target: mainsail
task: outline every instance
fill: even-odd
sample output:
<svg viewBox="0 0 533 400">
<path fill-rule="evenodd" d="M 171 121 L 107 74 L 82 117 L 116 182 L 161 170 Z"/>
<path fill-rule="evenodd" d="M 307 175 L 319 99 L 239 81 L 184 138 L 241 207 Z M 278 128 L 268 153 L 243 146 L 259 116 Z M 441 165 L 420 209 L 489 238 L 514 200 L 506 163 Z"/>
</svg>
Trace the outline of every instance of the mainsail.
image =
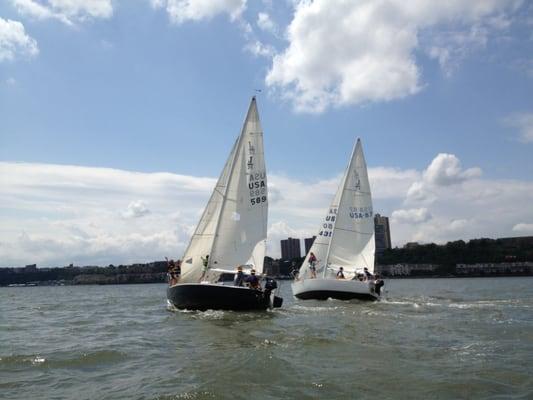
<svg viewBox="0 0 533 400">
<path fill-rule="evenodd" d="M 268 197 L 266 170 L 264 161 L 263 134 L 259 119 L 255 97 L 253 97 L 241 133 L 234 146 L 226 163 L 183 258 L 181 283 L 198 282 L 204 275 L 204 261 L 209 254 L 207 269 L 232 269 L 251 260 L 256 264 L 256 268 L 262 271 L 264 252 L 264 243 L 267 233 Z M 209 274 L 209 279 L 215 279 L 218 274 Z"/>
<path fill-rule="evenodd" d="M 360 139 L 358 139 L 349 163 L 333 201 L 329 208 L 326 218 L 321 227 L 310 251 L 314 253 L 318 261 L 319 271 L 326 277 L 331 276 L 333 271 L 342 266 L 346 272 L 353 272 L 367 267 L 371 273 L 374 269 L 375 242 L 374 237 L 374 218 L 372 206 L 371 193 L 366 164 Z M 300 277 L 309 277 L 308 261 L 309 255 L 308 253 L 300 270 Z M 323 269 L 327 266 L 331 269 Z"/>
</svg>

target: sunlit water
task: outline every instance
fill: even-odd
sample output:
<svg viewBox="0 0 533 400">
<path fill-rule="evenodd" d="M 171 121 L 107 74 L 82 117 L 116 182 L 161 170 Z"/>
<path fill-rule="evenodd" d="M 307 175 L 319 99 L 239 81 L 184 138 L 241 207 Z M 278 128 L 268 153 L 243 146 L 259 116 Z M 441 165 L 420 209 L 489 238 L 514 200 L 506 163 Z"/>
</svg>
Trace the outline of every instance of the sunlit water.
<svg viewBox="0 0 533 400">
<path fill-rule="evenodd" d="M 165 285 L 140 285 L 0 288 L 0 399 L 281 399 L 358 399 L 533 399 L 533 278 L 480 279 L 427 279 L 387 281 L 388 300 L 377 303 L 330 301 L 297 301 L 292 298 L 289 281 L 281 283 L 285 306 L 272 312 L 241 313 L 216 311 L 198 312 L 169 312 L 166 306 Z"/>
</svg>

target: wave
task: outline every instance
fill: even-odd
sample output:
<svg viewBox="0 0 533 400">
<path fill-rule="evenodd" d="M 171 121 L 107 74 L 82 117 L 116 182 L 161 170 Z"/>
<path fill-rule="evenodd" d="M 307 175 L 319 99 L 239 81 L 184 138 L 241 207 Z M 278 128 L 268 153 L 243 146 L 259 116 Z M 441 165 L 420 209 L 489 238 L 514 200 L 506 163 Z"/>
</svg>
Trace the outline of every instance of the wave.
<svg viewBox="0 0 533 400">
<path fill-rule="evenodd" d="M 57 368 L 83 367 L 117 362 L 125 360 L 128 357 L 124 353 L 112 350 L 100 350 L 92 352 L 75 354 L 69 353 L 65 356 L 64 354 L 57 354 L 49 356 L 35 355 L 16 355 L 0 358 L 0 365 L 9 367 L 20 366 L 43 366 Z"/>
</svg>

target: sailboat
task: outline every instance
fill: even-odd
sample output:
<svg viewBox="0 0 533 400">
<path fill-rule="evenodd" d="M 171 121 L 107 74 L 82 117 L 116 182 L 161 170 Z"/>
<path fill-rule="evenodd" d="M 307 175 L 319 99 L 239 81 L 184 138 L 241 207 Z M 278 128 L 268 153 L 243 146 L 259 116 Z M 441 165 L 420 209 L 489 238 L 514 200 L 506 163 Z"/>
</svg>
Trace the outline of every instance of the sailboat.
<svg viewBox="0 0 533 400">
<path fill-rule="evenodd" d="M 369 181 L 366 164 L 360 139 L 358 139 L 354 147 L 352 155 L 338 189 L 321 226 L 314 242 L 301 267 L 297 279 L 291 284 L 294 296 L 300 299 L 323 299 L 332 298 L 344 300 L 352 299 L 373 300 L 378 300 L 379 296 L 376 292 L 373 279 L 358 280 L 365 272 L 365 267 L 370 275 L 374 270 L 375 243 L 374 234 L 374 219 Z M 316 270 L 313 271 L 310 262 L 311 253 L 316 257 Z"/>
<path fill-rule="evenodd" d="M 167 288 L 167 299 L 177 309 L 204 310 L 211 309 L 234 310 L 264 310 L 272 306 L 281 307 L 282 299 L 274 295 L 274 290 L 277 286 L 276 282 L 270 279 L 266 280 L 263 291 L 235 285 L 232 279 L 237 272 L 237 267 L 242 267 L 245 274 L 250 275 L 254 272 L 261 276 L 266 248 L 268 205 L 267 177 L 264 159 L 263 136 L 255 97 L 253 96 L 241 132 L 234 145 L 182 259 L 181 276 L 178 282 Z"/>
</svg>

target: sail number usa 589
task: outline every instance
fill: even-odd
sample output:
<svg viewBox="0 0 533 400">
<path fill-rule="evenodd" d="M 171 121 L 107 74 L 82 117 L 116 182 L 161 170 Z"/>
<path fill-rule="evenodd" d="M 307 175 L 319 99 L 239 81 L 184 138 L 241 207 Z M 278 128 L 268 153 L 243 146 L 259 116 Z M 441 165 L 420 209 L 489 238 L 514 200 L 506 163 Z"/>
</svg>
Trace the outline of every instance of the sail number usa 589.
<svg viewBox="0 0 533 400">
<path fill-rule="evenodd" d="M 266 184 L 265 180 L 266 176 L 265 172 L 256 172 L 258 173 L 253 173 L 249 175 L 249 180 L 248 184 L 250 195 L 250 204 L 255 205 L 267 202 L 267 191 Z"/>
</svg>

